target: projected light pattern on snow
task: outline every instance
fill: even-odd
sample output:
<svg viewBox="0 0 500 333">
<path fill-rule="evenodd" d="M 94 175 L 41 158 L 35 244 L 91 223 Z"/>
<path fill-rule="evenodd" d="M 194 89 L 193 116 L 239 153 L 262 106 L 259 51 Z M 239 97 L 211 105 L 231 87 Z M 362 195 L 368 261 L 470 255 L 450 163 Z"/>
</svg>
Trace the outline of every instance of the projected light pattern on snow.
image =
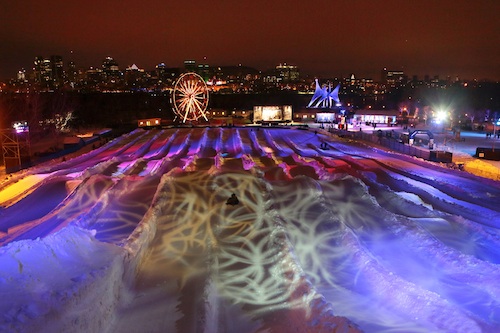
<svg viewBox="0 0 500 333">
<path fill-rule="evenodd" d="M 289 221 L 287 228 L 302 267 L 311 281 L 323 295 L 329 294 L 335 309 L 345 307 L 345 290 L 357 293 L 357 299 L 352 304 L 352 313 L 342 313 L 357 322 L 370 321 L 365 326 L 369 332 L 391 320 L 390 325 L 404 331 L 420 331 L 407 326 L 406 322 L 412 320 L 421 321 L 422 331 L 437 330 L 460 332 L 481 331 L 481 325 L 475 321 L 478 317 L 486 322 L 492 318 L 500 319 L 498 311 L 500 304 L 496 299 L 500 291 L 492 282 L 499 277 L 498 266 L 463 255 L 452 248 L 445 247 L 417 223 L 413 223 L 405 217 L 385 212 L 369 195 L 365 186 L 356 179 L 349 177 L 331 183 L 317 182 L 307 179 L 293 187 L 301 190 L 291 192 L 289 184 L 274 188 L 276 207 L 280 207 L 279 213 Z M 475 246 L 473 236 L 469 239 L 460 234 L 456 240 Z M 374 316 L 371 308 L 365 306 L 378 302 L 379 312 Z M 489 274 L 476 276 L 478 267 Z M 450 225 L 450 231 L 459 228 Z M 399 323 L 393 319 L 400 316 Z M 467 281 L 465 285 L 460 284 L 462 280 Z M 435 315 L 438 310 L 442 316 Z M 465 306 L 465 312 L 459 309 Z"/>
<path fill-rule="evenodd" d="M 494 332 L 500 329 L 500 233 L 499 186 L 474 178 L 466 178 L 458 171 L 428 167 L 422 162 L 373 150 L 328 136 L 299 130 L 267 129 L 204 128 L 135 131 L 88 154 L 58 165 L 40 166 L 2 186 L 9 195 L 0 213 L 6 218 L 0 221 L 2 243 L 43 236 L 70 224 L 97 230 L 96 239 L 126 246 L 128 237 L 137 230 L 149 230 L 153 237 L 147 255 L 138 269 L 138 286 L 152 280 L 154 285 L 170 281 L 170 292 L 179 294 L 177 327 L 191 329 L 195 318 L 209 317 L 186 306 L 185 298 L 209 295 L 241 320 L 246 318 L 264 330 L 273 327 L 268 314 L 299 311 L 305 322 L 319 322 L 311 313 L 321 313 L 322 320 L 333 327 L 340 316 L 345 316 L 368 332 Z M 56 192 L 60 194 L 47 202 L 48 212 L 21 221 L 17 216 L 49 192 Z M 236 193 L 242 204 L 232 207 L 224 203 L 231 193 Z M 329 150 L 318 149 L 322 142 L 328 142 Z M 249 333 L 258 330 L 249 325 Z"/>
<path fill-rule="evenodd" d="M 213 176 L 205 172 L 192 172 L 187 174 L 171 175 L 160 191 L 166 195 L 161 200 L 157 234 L 146 270 L 161 267 L 170 276 L 174 275 L 181 289 L 191 290 L 192 283 L 199 283 L 199 275 L 213 275 L 217 293 L 228 302 L 242 308 L 254 320 L 262 319 L 271 312 L 284 310 L 299 309 L 306 313 L 306 319 L 313 320 L 307 316 L 313 302 L 317 303 L 316 307 L 325 307 L 325 316 L 330 316 L 333 325 L 336 317 L 328 313 L 328 307 L 319 300 L 320 297 L 307 282 L 303 273 L 291 252 L 283 223 L 272 211 L 262 208 L 270 205 L 268 183 L 250 173 L 223 173 Z M 225 199 L 232 193 L 236 193 L 245 203 L 234 207 L 225 204 Z M 178 277 L 173 272 L 182 272 Z"/>
</svg>

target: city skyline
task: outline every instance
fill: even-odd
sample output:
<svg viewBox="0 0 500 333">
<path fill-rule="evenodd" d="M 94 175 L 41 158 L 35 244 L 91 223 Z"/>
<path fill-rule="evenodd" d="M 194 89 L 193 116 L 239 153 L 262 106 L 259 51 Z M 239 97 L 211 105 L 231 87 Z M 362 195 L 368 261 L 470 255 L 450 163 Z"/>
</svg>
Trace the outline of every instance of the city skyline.
<svg viewBox="0 0 500 333">
<path fill-rule="evenodd" d="M 437 73 L 422 75 L 418 75 L 390 68 L 379 69 L 377 77 L 360 76 L 352 72 L 343 75 L 332 77 L 321 75 L 316 76 L 301 72 L 300 66 L 283 62 L 271 67 L 264 69 L 241 65 L 233 65 L 209 64 L 207 62 L 187 59 L 178 67 L 166 66 L 163 62 L 155 65 L 151 68 L 140 68 L 134 62 L 131 66 L 121 64 L 111 56 L 104 57 L 101 62 L 85 67 L 79 66 L 71 60 L 68 61 L 59 55 L 53 55 L 47 56 L 39 55 L 34 57 L 33 66 L 24 66 L 11 78 L 13 83 L 28 82 L 40 83 L 40 75 L 48 75 L 43 81 L 54 81 L 67 79 L 72 73 L 80 75 L 101 73 L 105 77 L 109 75 L 125 74 L 130 71 L 141 72 L 150 75 L 156 76 L 162 71 L 167 70 L 174 78 L 184 72 L 205 72 L 206 80 L 215 79 L 221 79 L 217 75 L 229 69 L 232 73 L 237 67 L 252 73 L 260 73 L 255 75 L 262 77 L 278 75 L 283 79 L 284 71 L 295 71 L 295 78 L 286 78 L 285 82 L 313 81 L 315 79 L 342 81 L 343 80 L 368 80 L 367 82 L 387 83 L 394 75 L 400 83 L 404 83 L 413 81 L 428 82 L 439 80 L 443 82 L 465 82 L 469 80 L 461 77 L 441 76 Z M 47 68 L 51 73 L 44 72 Z"/>
<path fill-rule="evenodd" d="M 73 61 L 80 67 L 100 66 L 107 55 L 116 59 L 122 70 L 134 64 L 148 70 L 163 62 L 169 67 L 182 67 L 184 60 L 191 59 L 212 65 L 242 65 L 266 70 L 284 62 L 297 65 L 302 73 L 315 76 L 340 77 L 354 73 L 358 76 L 378 79 L 382 68 L 404 71 L 407 75 L 454 77 L 465 79 L 500 79 L 500 64 L 498 60 L 500 24 L 496 18 L 500 3 L 491 1 L 423 1 L 416 3 L 405 1 L 386 1 L 382 5 L 363 0 L 335 4 L 322 0 L 313 4 L 301 1 L 275 1 L 269 4 L 259 0 L 250 3 L 221 1 L 216 5 L 206 2 L 182 3 L 166 3 L 152 0 L 143 8 L 128 0 L 120 2 L 120 5 L 91 1 L 86 2 L 85 6 L 61 1 L 53 1 L 49 4 L 29 0 L 22 3 L 1 4 L 0 19 L 4 25 L 0 32 L 0 42 L 3 46 L 0 55 L 0 81 L 13 78 L 20 69 L 32 70 L 34 56 L 61 55 L 66 63 Z"/>
</svg>

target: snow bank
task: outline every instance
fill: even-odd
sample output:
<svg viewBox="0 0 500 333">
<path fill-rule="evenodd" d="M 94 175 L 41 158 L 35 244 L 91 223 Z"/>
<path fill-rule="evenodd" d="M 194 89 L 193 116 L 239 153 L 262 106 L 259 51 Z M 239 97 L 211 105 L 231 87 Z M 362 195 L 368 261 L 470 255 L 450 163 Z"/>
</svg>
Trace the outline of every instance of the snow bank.
<svg viewBox="0 0 500 333">
<path fill-rule="evenodd" d="M 105 328 L 119 297 L 122 280 L 124 256 L 126 252 L 118 246 L 100 242 L 95 239 L 95 232 L 69 226 L 59 232 L 42 239 L 20 241 L 11 243 L 0 249 L 0 292 L 2 296 L 0 303 L 0 332 L 63 332 L 76 331 L 99 332 Z"/>
<path fill-rule="evenodd" d="M 128 278 L 126 280 L 127 283 L 132 283 L 138 268 L 147 254 L 153 240 L 156 235 L 157 227 L 162 211 L 162 207 L 168 199 L 168 192 L 162 190 L 170 179 L 170 175 L 163 175 L 154 197 L 150 208 L 146 213 L 143 218 L 134 231 L 126 241 L 124 247 L 129 254 L 128 257 L 126 274 Z"/>
</svg>

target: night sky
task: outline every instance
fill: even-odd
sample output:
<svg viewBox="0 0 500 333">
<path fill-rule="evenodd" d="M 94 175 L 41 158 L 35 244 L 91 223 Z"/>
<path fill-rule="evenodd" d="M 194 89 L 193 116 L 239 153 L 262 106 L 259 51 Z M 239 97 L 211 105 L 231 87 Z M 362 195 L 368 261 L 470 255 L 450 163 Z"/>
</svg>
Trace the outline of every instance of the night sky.
<svg viewBox="0 0 500 333">
<path fill-rule="evenodd" d="M 61 55 L 66 63 L 72 59 L 80 67 L 99 66 L 107 55 L 113 57 L 122 69 L 134 64 L 149 71 L 162 61 L 169 67 L 181 67 L 186 58 L 213 65 L 245 65 L 264 70 L 285 62 L 299 66 L 302 73 L 322 77 L 345 76 L 353 73 L 359 77 L 370 77 L 379 81 L 381 68 L 402 70 L 408 75 L 453 77 L 500 80 L 500 1 L 496 0 L 379 0 L 345 0 L 287 1 L 263 0 L 241 1 L 236 0 L 186 1 L 151 0 L 147 1 L 113 0 L 61 1 L 20 0 L 16 1 L 0 0 L 0 80 L 14 77 L 20 68 L 32 69 L 34 56 Z"/>
</svg>

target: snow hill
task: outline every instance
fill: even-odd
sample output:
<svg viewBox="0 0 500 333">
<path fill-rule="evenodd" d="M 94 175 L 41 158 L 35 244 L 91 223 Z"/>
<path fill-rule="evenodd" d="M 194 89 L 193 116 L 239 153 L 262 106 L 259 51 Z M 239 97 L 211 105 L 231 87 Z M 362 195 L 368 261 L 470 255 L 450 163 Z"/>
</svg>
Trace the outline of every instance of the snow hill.
<svg viewBox="0 0 500 333">
<path fill-rule="evenodd" d="M 324 133 L 299 129 L 255 128 L 176 128 L 146 131 L 138 129 L 86 154 L 64 162 L 53 161 L 12 175 L 0 185 L 0 332 L 412 332 L 500 332 L 500 183 L 406 156 L 385 152 Z M 239 205 L 225 205 L 232 192 L 239 198 Z"/>
</svg>

